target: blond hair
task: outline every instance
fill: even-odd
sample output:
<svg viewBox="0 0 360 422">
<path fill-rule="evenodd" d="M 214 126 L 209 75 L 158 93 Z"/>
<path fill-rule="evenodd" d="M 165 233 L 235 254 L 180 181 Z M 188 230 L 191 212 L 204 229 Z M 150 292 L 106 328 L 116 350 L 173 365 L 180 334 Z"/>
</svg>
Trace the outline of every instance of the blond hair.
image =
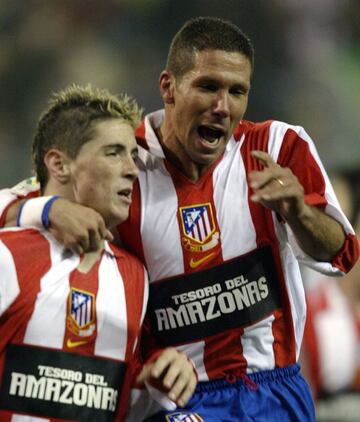
<svg viewBox="0 0 360 422">
<path fill-rule="evenodd" d="M 142 110 L 134 99 L 125 94 L 117 96 L 104 89 L 98 89 L 88 85 L 84 87 L 74 84 L 53 94 L 48 107 L 40 116 L 33 142 L 32 153 L 34 170 L 43 190 L 48 180 L 48 173 L 44 161 L 44 156 L 49 149 L 56 148 L 64 152 L 71 158 L 75 158 L 83 144 L 91 139 L 94 129 L 94 121 L 110 119 L 120 119 L 128 123 L 135 129 L 140 122 Z"/>
</svg>

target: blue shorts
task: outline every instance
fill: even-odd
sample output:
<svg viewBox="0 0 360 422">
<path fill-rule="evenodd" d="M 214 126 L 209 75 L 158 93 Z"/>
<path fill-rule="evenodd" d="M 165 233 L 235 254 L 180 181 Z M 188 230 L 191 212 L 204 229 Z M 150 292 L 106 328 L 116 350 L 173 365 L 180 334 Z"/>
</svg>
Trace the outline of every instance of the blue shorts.
<svg viewBox="0 0 360 422">
<path fill-rule="evenodd" d="M 295 364 L 288 367 L 250 374 L 238 378 L 234 376 L 230 378 L 199 383 L 192 398 L 187 404 L 185 408 L 179 408 L 172 412 L 162 411 L 147 419 L 146 422 L 178 422 L 182 421 L 227 422 L 252 421 L 261 422 L 315 422 L 315 414 L 313 402 L 308 384 L 300 373 L 299 365 Z"/>
</svg>

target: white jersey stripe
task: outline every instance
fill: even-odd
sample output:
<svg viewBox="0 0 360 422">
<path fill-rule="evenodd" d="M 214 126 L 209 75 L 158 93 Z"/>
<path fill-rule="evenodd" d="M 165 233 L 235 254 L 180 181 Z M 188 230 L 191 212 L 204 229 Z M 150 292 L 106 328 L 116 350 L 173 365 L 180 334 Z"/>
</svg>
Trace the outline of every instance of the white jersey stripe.
<svg viewBox="0 0 360 422">
<path fill-rule="evenodd" d="M 248 194 L 246 183 L 240 185 L 239 180 L 246 180 L 245 169 L 241 159 L 240 148 L 240 142 L 239 144 L 232 137 L 229 142 L 230 145 L 225 154 L 222 160 L 216 168 L 213 175 L 214 199 L 217 217 L 221 235 L 223 260 L 228 260 L 243 254 L 256 248 L 256 235 L 252 221 L 248 203 L 242 198 L 247 198 Z M 238 191 L 243 188 L 243 192 Z M 241 222 L 247 222 L 243 225 Z"/>
<path fill-rule="evenodd" d="M 140 172 L 139 178 L 140 190 L 147 193 L 141 197 L 141 225 L 140 229 L 144 245 L 151 245 L 151 248 L 144 248 L 144 252 L 146 264 L 148 270 L 150 281 L 167 277 L 184 272 L 183 256 L 177 218 L 178 208 L 177 194 L 168 171 L 165 166 L 163 160 L 158 160 L 153 164 L 156 166 L 151 173 Z M 155 146 L 158 142 L 155 134 L 148 123 L 145 121 L 146 133 L 146 137 L 149 145 Z M 166 260 L 160 259 L 157 250 L 161 253 L 164 246 L 168 251 L 168 255 Z M 150 185 L 152 189 L 146 189 Z M 162 218 L 155 218 L 160 215 Z"/>
<path fill-rule="evenodd" d="M 56 248 L 51 251 L 52 264 L 50 269 L 42 278 L 40 284 L 40 289 L 35 303 L 35 307 L 26 329 L 24 339 L 24 343 L 47 347 L 62 348 L 65 332 L 66 311 L 67 301 L 70 289 L 68 274 L 75 269 L 79 262 L 79 258 L 74 256 L 63 262 L 61 266 L 55 264 L 61 261 L 61 250 L 57 248 L 54 242 L 50 242 L 51 248 Z"/>
<path fill-rule="evenodd" d="M 15 266 L 13 258 L 10 252 L 4 244 L 0 241 L 0 262 L 6 262 L 9 264 L 1 268 L 0 289 L 0 316 L 9 307 L 19 294 L 20 290 Z"/>
<path fill-rule="evenodd" d="M 177 194 L 166 169 L 162 161 L 158 168 L 148 175 L 147 180 L 144 173 L 140 173 L 139 181 L 141 190 L 146 191 L 144 185 L 151 185 L 152 189 L 147 192 L 147 195 L 141 198 L 141 203 L 142 209 L 141 214 L 141 232 L 144 245 L 152 245 L 151 248 L 145 248 L 144 253 L 147 266 L 149 272 L 150 280 L 155 280 L 184 272 L 183 256 L 177 218 L 178 207 Z M 170 255 L 167 260 L 159 260 L 159 256 L 157 252 L 157 248 L 161 249 L 165 245 Z M 166 198 L 166 207 L 162 201 L 161 198 Z M 161 218 L 154 218 L 154 216 L 161 216 Z M 155 231 L 156 241 L 154 238 Z"/>
<path fill-rule="evenodd" d="M 277 162 L 279 154 L 283 141 L 285 133 L 290 129 L 290 126 L 281 122 L 273 121 L 270 126 L 269 131 L 268 148 L 268 152 L 271 156 L 275 162 Z"/>
<path fill-rule="evenodd" d="M 250 327 L 244 329 L 244 333 L 241 338 L 241 342 L 243 347 L 245 357 L 248 365 L 247 370 L 248 373 L 261 370 L 266 370 L 275 366 L 275 356 L 273 350 L 274 337 L 273 337 L 271 328 L 272 324 L 275 319 L 273 315 L 270 315 L 269 317 Z M 257 344 L 255 339 L 261 340 L 261 347 Z"/>
<path fill-rule="evenodd" d="M 109 255 L 104 256 L 99 267 L 99 285 L 96 303 L 97 324 L 98 330 L 95 347 L 95 354 L 98 355 L 115 359 L 125 360 L 128 330 L 127 329 L 128 324 L 126 312 L 117 312 L 117 310 L 126 310 L 126 304 L 123 280 L 119 271 L 115 258 Z"/>
</svg>

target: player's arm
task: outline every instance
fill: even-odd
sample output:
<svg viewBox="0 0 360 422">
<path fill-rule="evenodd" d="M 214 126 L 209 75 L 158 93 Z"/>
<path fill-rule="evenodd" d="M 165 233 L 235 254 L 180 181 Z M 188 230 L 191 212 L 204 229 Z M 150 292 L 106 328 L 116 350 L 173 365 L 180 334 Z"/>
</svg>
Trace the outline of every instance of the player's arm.
<svg viewBox="0 0 360 422">
<path fill-rule="evenodd" d="M 20 206 L 25 202 L 25 199 L 21 199 L 23 200 L 18 200 L 14 202 L 9 206 L 5 215 L 4 216 L 4 220 L 3 227 L 14 227 L 17 225 L 16 222 L 17 217 Z"/>
<path fill-rule="evenodd" d="M 49 212 L 49 229 L 58 241 L 67 247 L 81 254 L 87 251 L 93 251 L 98 249 L 102 243 L 103 239 L 112 240 L 113 236 L 106 226 L 102 216 L 95 210 L 67 200 L 59 197 L 53 204 Z"/>
<path fill-rule="evenodd" d="M 304 189 L 290 168 L 282 167 L 273 161 L 270 155 L 262 151 L 253 151 L 252 156 L 263 164 L 264 168 L 260 171 L 254 171 L 249 175 L 250 185 L 253 190 L 252 200 L 261 204 L 279 214 L 291 228 L 296 238 L 299 245 L 303 251 L 316 260 L 329 262 L 336 256 L 343 246 L 346 238 L 344 230 L 340 223 L 320 209 L 305 203 Z"/>
<path fill-rule="evenodd" d="M 103 218 L 99 213 L 92 209 L 62 198 L 58 198 L 52 202 L 50 207 L 46 206 L 53 197 L 40 197 L 25 199 L 20 198 L 16 200 L 16 196 L 7 206 L 3 205 L 2 224 L 5 227 L 12 227 L 16 226 L 45 228 L 50 230 L 57 240 L 65 246 L 81 254 L 85 251 L 89 251 L 98 249 L 103 239 L 113 240 L 111 232 L 106 228 Z M 49 223 L 44 225 L 44 219 Z"/>
</svg>

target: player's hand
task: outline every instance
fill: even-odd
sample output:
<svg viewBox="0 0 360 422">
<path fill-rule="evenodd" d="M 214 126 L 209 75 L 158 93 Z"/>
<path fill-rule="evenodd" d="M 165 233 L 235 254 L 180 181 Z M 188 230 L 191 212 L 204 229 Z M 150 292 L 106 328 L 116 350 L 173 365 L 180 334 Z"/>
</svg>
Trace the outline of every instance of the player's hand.
<svg viewBox="0 0 360 422">
<path fill-rule="evenodd" d="M 177 403 L 178 406 L 183 407 L 191 397 L 195 389 L 197 382 L 197 376 L 194 368 L 192 364 L 185 354 L 176 350 L 175 348 L 167 348 L 162 353 L 155 361 L 145 365 L 135 381 L 140 384 L 147 381 L 166 392 L 169 399 Z"/>
<path fill-rule="evenodd" d="M 98 250 L 101 246 L 104 239 L 112 241 L 113 239 L 112 233 L 106 227 L 103 218 L 99 213 L 92 209 L 62 198 L 58 198 L 52 205 L 49 215 L 50 225 L 49 229 L 56 239 L 66 247 L 71 249 L 73 252 L 81 254 L 87 252 Z"/>
<path fill-rule="evenodd" d="M 257 202 L 281 215 L 285 221 L 300 218 L 304 212 L 306 205 L 304 201 L 304 191 L 303 187 L 299 182 L 297 178 L 289 168 L 282 167 L 273 161 L 271 157 L 268 153 L 261 151 L 252 151 L 251 156 L 260 161 L 264 168 L 260 171 L 252 171 L 249 175 L 250 186 L 253 191 L 251 198 L 252 201 Z"/>
</svg>

